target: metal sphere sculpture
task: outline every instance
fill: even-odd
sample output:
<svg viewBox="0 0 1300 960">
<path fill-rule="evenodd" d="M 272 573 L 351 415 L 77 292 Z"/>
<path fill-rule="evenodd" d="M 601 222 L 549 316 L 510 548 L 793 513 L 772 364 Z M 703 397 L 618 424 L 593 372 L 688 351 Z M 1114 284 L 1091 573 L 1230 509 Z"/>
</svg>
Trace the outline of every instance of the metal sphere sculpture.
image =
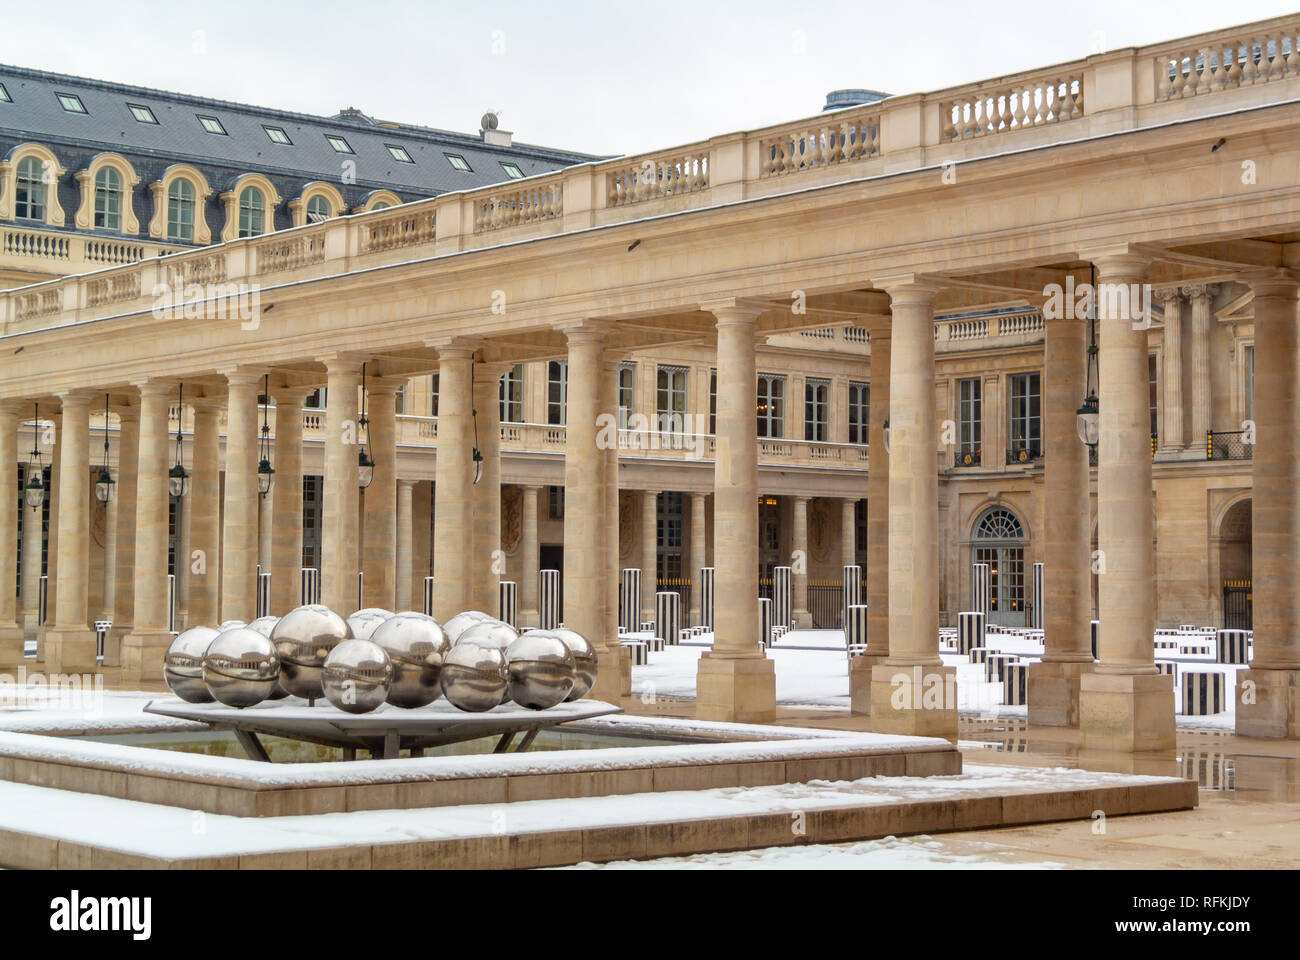
<svg viewBox="0 0 1300 960">
<path fill-rule="evenodd" d="M 459 613 L 450 618 L 442 625 L 449 642 L 454 645 L 458 641 L 461 634 L 472 625 L 482 621 L 493 620 L 491 616 L 481 611 L 473 610 Z"/>
<path fill-rule="evenodd" d="M 321 679 L 321 671 L 328 656 L 335 647 L 353 636 L 347 623 L 338 615 L 323 605 L 313 604 L 298 607 L 281 618 L 272 631 L 270 638 L 281 661 L 281 684 L 288 693 L 309 700 L 320 699 L 324 694 Z"/>
<path fill-rule="evenodd" d="M 566 699 L 570 702 L 584 698 L 594 685 L 598 671 L 597 653 L 593 645 L 586 638 L 574 631 L 566 628 L 559 628 L 553 632 L 566 644 L 574 656 L 576 673 L 573 689 Z"/>
<path fill-rule="evenodd" d="M 279 618 L 274 616 L 264 616 L 255 619 L 247 624 L 248 628 L 253 629 L 269 638 Z M 269 696 L 268 700 L 282 700 L 290 694 L 278 681 L 276 687 Z"/>
<path fill-rule="evenodd" d="M 326 659 L 321 674 L 323 690 L 330 703 L 340 710 L 354 714 L 363 714 L 374 710 L 384 703 L 388 695 L 394 672 L 392 661 L 382 647 L 370 640 L 355 638 L 343 641 L 333 648 Z"/>
<path fill-rule="evenodd" d="M 518 632 L 504 622 L 492 618 L 475 623 L 463 631 L 452 645 L 471 644 L 504 650 L 519 637 Z"/>
<path fill-rule="evenodd" d="M 227 620 L 220 623 L 217 628 L 218 632 L 223 632 L 240 627 L 246 626 L 248 622 L 240 620 Z"/>
<path fill-rule="evenodd" d="M 391 616 L 376 628 L 370 639 L 387 653 L 394 666 L 394 674 L 386 702 L 398 707 L 409 709 L 425 706 L 441 696 L 440 676 L 445 656 L 452 648 L 441 626 L 433 618 L 417 612 L 403 612 Z"/>
<path fill-rule="evenodd" d="M 191 703 L 208 703 L 214 700 L 203 679 L 203 658 L 210 644 L 218 635 L 218 631 L 210 627 L 196 626 L 181 633 L 173 641 L 165 655 L 163 673 L 168 686 L 181 700 Z"/>
<path fill-rule="evenodd" d="M 460 710 L 468 712 L 484 712 L 500 704 L 507 690 L 506 660 L 503 651 L 494 647 L 486 647 L 470 643 L 453 647 L 444 657 L 440 677 L 441 688 L 448 701 Z"/>
<path fill-rule="evenodd" d="M 566 642 L 552 632 L 539 630 L 526 633 L 510 644 L 506 654 L 508 669 L 508 691 L 510 699 L 520 706 L 534 710 L 544 710 L 563 702 L 572 691 L 576 677 L 575 657 Z"/>
<path fill-rule="evenodd" d="M 384 621 L 393 616 L 393 612 L 380 608 L 366 608 L 355 612 L 346 619 L 354 637 L 361 639 L 371 639 L 373 633 Z"/>
<path fill-rule="evenodd" d="M 253 706 L 265 700 L 275 689 L 280 670 L 280 662 L 271 640 L 249 627 L 237 627 L 218 634 L 208 646 L 203 659 L 202 673 L 204 682 L 212 696 L 221 703 L 231 707 L 242 708 Z"/>
</svg>

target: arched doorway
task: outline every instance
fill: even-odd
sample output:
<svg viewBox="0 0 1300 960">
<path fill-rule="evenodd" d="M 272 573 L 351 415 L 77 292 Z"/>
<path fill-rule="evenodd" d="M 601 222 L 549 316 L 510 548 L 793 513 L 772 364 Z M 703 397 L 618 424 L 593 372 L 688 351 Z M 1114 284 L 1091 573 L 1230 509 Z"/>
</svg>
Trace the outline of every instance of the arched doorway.
<svg viewBox="0 0 1300 960">
<path fill-rule="evenodd" d="M 1223 621 L 1224 628 L 1252 629 L 1251 588 L 1252 564 L 1252 499 L 1243 499 L 1230 507 L 1224 515 L 1219 528 L 1219 569 L 1221 578 Z"/>
<path fill-rule="evenodd" d="M 1023 527 L 1016 515 L 1006 507 L 992 507 L 982 514 L 975 526 L 972 550 L 972 563 L 989 563 L 990 577 L 990 619 L 992 623 L 1011 626 L 1026 626 L 1025 604 L 1026 596 Z"/>
</svg>

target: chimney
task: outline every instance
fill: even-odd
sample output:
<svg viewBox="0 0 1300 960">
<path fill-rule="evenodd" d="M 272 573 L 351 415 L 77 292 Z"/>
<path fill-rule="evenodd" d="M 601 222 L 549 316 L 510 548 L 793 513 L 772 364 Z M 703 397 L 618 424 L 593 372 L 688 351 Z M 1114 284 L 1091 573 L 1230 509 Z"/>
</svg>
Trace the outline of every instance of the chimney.
<svg viewBox="0 0 1300 960">
<path fill-rule="evenodd" d="M 512 132 L 498 129 L 499 125 L 499 117 L 496 111 L 488 111 L 482 117 L 480 123 L 480 134 L 485 144 L 490 145 L 508 147 L 512 146 Z"/>
</svg>

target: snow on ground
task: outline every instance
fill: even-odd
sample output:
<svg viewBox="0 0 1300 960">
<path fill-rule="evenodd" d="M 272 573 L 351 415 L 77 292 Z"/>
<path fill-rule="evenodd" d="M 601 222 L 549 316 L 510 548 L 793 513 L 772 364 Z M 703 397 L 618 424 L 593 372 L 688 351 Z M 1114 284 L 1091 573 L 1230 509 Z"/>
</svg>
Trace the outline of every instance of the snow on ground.
<svg viewBox="0 0 1300 960">
<path fill-rule="evenodd" d="M 600 864 L 588 862 L 555 869 L 576 870 L 611 869 L 749 869 L 888 870 L 969 869 L 989 870 L 1008 869 L 1063 869 L 1067 865 L 1059 862 L 1016 860 L 1014 852 L 998 849 L 988 843 L 964 842 L 963 848 L 989 851 L 981 854 L 958 853 L 951 849 L 952 845 L 925 835 L 907 838 L 887 837 L 877 840 L 842 844 L 775 847 L 753 850 L 656 859 L 643 861 L 616 861 Z"/>
<path fill-rule="evenodd" d="M 519 834 L 543 831 L 788 812 L 793 814 L 840 806 L 891 804 L 907 801 L 957 799 L 974 794 L 1012 794 L 1164 782 L 1171 778 L 1125 775 L 1065 768 L 1027 768 L 967 763 L 962 775 L 938 777 L 871 777 L 853 781 L 793 783 L 758 787 L 729 788 L 397 810 L 365 811 L 290 817 L 242 818 L 22 784 L 0 782 L 0 822 L 9 830 L 158 857 L 188 858 L 498 834 Z"/>
</svg>

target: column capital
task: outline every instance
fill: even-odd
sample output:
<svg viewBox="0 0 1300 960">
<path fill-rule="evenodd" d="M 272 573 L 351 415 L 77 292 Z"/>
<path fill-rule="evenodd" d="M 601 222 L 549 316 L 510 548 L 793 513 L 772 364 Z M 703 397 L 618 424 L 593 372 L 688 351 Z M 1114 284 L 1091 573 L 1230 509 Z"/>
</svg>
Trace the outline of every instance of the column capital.
<svg viewBox="0 0 1300 960">
<path fill-rule="evenodd" d="M 270 390 L 270 395 L 276 400 L 277 406 L 284 403 L 300 402 L 320 387 L 318 385 L 290 384 L 283 384 L 277 387 L 273 384 Z"/>
<path fill-rule="evenodd" d="M 25 401 L 13 399 L 0 400 L 0 414 L 15 417 L 21 415 L 22 410 L 26 403 Z"/>
<path fill-rule="evenodd" d="M 1079 259 L 1092 263 L 1103 277 L 1115 275 L 1137 277 L 1144 277 L 1153 259 L 1153 255 L 1138 245 L 1127 243 L 1115 243 L 1088 248 L 1080 248 L 1077 252 Z"/>
<path fill-rule="evenodd" d="M 160 396 L 166 398 L 174 385 L 172 381 L 152 379 L 132 381 L 140 395 L 142 400 L 147 397 L 156 398 Z"/>
<path fill-rule="evenodd" d="M 400 488 L 407 489 L 413 488 L 416 483 L 421 482 L 414 479 L 406 479 L 398 477 L 396 482 Z"/>
<path fill-rule="evenodd" d="M 564 334 L 569 343 L 581 342 L 592 343 L 601 343 L 613 328 L 611 321 L 591 318 L 576 318 L 552 323 L 552 329 Z"/>
<path fill-rule="evenodd" d="M 367 377 L 366 390 L 368 394 L 389 395 L 395 395 L 397 391 L 405 385 L 407 380 L 396 378 Z"/>
<path fill-rule="evenodd" d="M 447 360 L 472 360 L 474 353 L 482 342 L 476 339 L 456 336 L 448 336 L 425 340 L 426 346 L 436 349 L 440 361 Z"/>
<path fill-rule="evenodd" d="M 342 374 L 354 374 L 359 376 L 363 359 L 350 354 L 330 354 L 318 357 L 317 360 L 325 366 L 327 375 Z"/>
<path fill-rule="evenodd" d="M 872 285 L 883 290 L 890 295 L 891 307 L 901 303 L 932 304 L 935 297 L 942 287 L 941 279 L 927 275 L 913 272 L 907 272 L 870 278 Z"/>
<path fill-rule="evenodd" d="M 1179 301 L 1185 297 L 1192 297 L 1194 294 L 1190 292 L 1198 288 L 1192 287 L 1174 285 L 1176 286 L 1162 287 L 1158 288 L 1153 291 L 1153 297 L 1165 303 L 1175 301 Z"/>
<path fill-rule="evenodd" d="M 84 405 L 89 406 L 91 401 L 99 392 L 84 388 L 78 388 L 59 393 L 58 396 L 60 401 L 65 407 L 69 405 Z"/>
<path fill-rule="evenodd" d="M 712 313 L 718 325 L 737 323 L 753 322 L 761 314 L 773 308 L 773 304 L 768 301 L 755 298 L 732 297 L 700 302 L 699 307 L 702 311 Z"/>
<path fill-rule="evenodd" d="M 1237 277 L 1240 281 L 1250 286 L 1255 298 L 1267 297 L 1278 298 L 1293 298 L 1300 283 L 1300 272 L 1283 268 L 1244 272 Z"/>
<path fill-rule="evenodd" d="M 260 385 L 263 379 L 269 372 L 269 368 L 244 366 L 218 368 L 218 372 L 230 386 L 239 386 Z"/>
<path fill-rule="evenodd" d="M 1190 300 L 1203 300 L 1212 298 L 1218 291 L 1218 284 L 1191 284 L 1189 285 L 1183 285 L 1180 289 L 1182 296 Z"/>
</svg>

